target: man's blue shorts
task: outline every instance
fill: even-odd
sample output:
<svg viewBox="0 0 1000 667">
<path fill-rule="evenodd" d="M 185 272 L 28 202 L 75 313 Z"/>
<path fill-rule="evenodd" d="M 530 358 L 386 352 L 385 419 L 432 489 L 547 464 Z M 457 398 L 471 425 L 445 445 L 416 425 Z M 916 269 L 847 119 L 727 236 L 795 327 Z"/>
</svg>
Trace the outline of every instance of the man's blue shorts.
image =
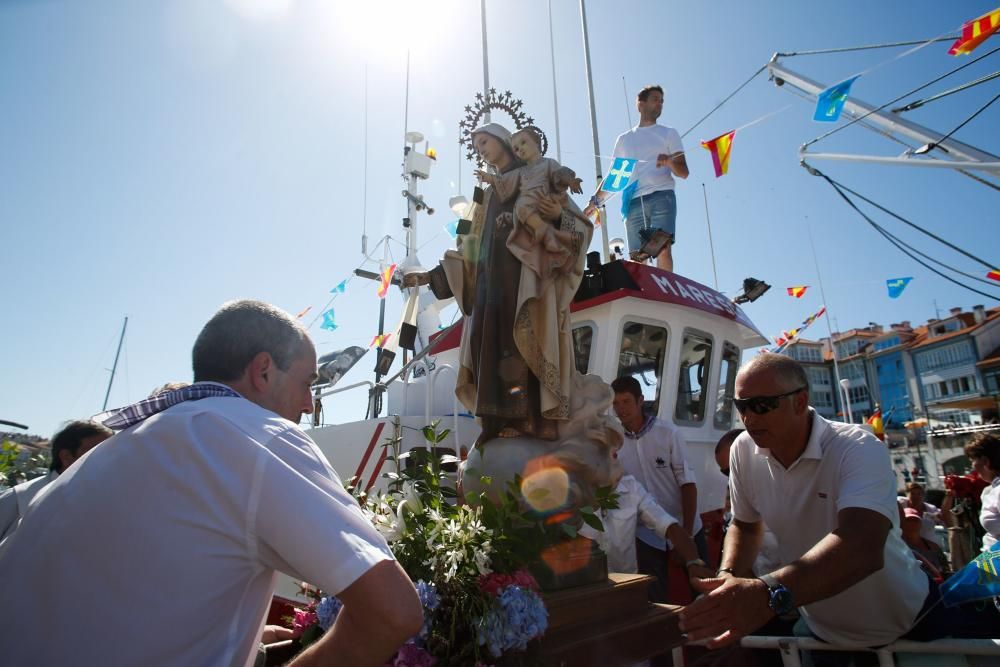
<svg viewBox="0 0 1000 667">
<path fill-rule="evenodd" d="M 676 208 L 676 198 L 674 189 L 657 191 L 631 200 L 625 224 L 629 251 L 633 252 L 639 250 L 643 245 L 638 231 L 645 228 L 662 230 L 675 238 Z"/>
</svg>

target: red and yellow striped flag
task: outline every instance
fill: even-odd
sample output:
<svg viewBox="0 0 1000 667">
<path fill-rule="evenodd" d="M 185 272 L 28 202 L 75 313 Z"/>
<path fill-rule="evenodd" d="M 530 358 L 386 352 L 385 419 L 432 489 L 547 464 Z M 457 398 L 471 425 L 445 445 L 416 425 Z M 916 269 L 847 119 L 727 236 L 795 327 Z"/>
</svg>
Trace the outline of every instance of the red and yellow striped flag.
<svg viewBox="0 0 1000 667">
<path fill-rule="evenodd" d="M 787 292 L 789 296 L 793 296 L 796 298 L 802 298 L 809 286 L 796 286 L 792 287 L 787 287 Z"/>
<path fill-rule="evenodd" d="M 992 280 L 1000 282 L 1000 270 L 990 270 L 986 275 L 986 277 Z"/>
<path fill-rule="evenodd" d="M 736 131 L 734 130 L 713 139 L 701 142 L 701 146 L 710 152 L 712 159 L 716 177 L 720 177 L 728 172 L 732 142 Z"/>
<path fill-rule="evenodd" d="M 1000 7 L 990 12 L 963 24 L 961 37 L 955 41 L 949 49 L 948 54 L 953 56 L 969 54 L 1000 28 Z"/>
<path fill-rule="evenodd" d="M 373 338 L 371 344 L 370 342 L 369 348 L 376 347 L 385 347 L 385 346 L 392 334 L 390 332 L 385 334 L 377 335 Z"/>
<path fill-rule="evenodd" d="M 377 292 L 380 299 L 385 298 L 394 272 L 397 266 L 396 264 L 392 264 L 382 272 L 380 285 Z"/>
</svg>

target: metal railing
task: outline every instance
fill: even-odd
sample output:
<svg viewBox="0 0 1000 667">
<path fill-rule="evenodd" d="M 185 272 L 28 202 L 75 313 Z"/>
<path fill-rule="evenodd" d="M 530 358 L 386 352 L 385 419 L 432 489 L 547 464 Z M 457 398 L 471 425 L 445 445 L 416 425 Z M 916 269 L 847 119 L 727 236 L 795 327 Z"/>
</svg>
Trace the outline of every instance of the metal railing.
<svg viewBox="0 0 1000 667">
<path fill-rule="evenodd" d="M 956 639 L 948 638 L 925 642 L 900 640 L 886 646 L 875 649 L 842 646 L 827 643 L 817 639 L 804 637 L 768 637 L 751 635 L 741 639 L 740 646 L 749 649 L 780 650 L 783 667 L 798 667 L 802 666 L 801 651 L 871 652 L 877 656 L 880 667 L 894 667 L 894 654 L 986 656 L 996 656 L 1000 661 L 1000 639 Z M 683 645 L 672 650 L 673 667 L 684 667 Z M 707 639 L 687 644 L 697 646 L 705 646 Z"/>
</svg>

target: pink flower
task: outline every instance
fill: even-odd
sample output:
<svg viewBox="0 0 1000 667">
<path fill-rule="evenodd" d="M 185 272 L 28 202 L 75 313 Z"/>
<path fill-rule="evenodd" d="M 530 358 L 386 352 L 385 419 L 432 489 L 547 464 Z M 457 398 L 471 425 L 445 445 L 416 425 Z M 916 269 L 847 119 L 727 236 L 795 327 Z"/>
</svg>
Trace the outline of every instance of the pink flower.
<svg viewBox="0 0 1000 667">
<path fill-rule="evenodd" d="M 308 628 L 317 623 L 317 616 L 314 608 L 302 609 L 296 608 L 294 612 L 293 627 L 294 637 L 299 637 Z"/>
<path fill-rule="evenodd" d="M 540 589 L 538 583 L 527 570 L 523 569 L 511 574 L 493 573 L 479 577 L 479 586 L 482 591 L 494 596 L 499 595 L 502 590 L 508 586 L 514 585 L 537 593 Z"/>
</svg>

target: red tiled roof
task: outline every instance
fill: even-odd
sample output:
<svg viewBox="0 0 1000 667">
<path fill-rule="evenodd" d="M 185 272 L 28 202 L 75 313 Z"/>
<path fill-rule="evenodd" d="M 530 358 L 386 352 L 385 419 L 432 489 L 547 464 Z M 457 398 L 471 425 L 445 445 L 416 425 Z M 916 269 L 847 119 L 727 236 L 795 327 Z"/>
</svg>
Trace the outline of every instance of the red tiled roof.
<svg viewBox="0 0 1000 667">
<path fill-rule="evenodd" d="M 911 349 L 926 346 L 954 338 L 963 334 L 967 334 L 989 322 L 1000 317 L 1000 307 L 996 307 L 987 311 L 987 316 L 981 323 L 975 323 L 971 313 L 963 313 L 958 316 L 960 320 L 967 323 L 967 326 L 959 330 L 936 336 L 927 336 L 923 341 L 916 341 L 911 345 Z M 967 321 L 971 319 L 972 321 L 971 326 Z M 968 315 L 968 318 L 962 317 Z"/>
</svg>

